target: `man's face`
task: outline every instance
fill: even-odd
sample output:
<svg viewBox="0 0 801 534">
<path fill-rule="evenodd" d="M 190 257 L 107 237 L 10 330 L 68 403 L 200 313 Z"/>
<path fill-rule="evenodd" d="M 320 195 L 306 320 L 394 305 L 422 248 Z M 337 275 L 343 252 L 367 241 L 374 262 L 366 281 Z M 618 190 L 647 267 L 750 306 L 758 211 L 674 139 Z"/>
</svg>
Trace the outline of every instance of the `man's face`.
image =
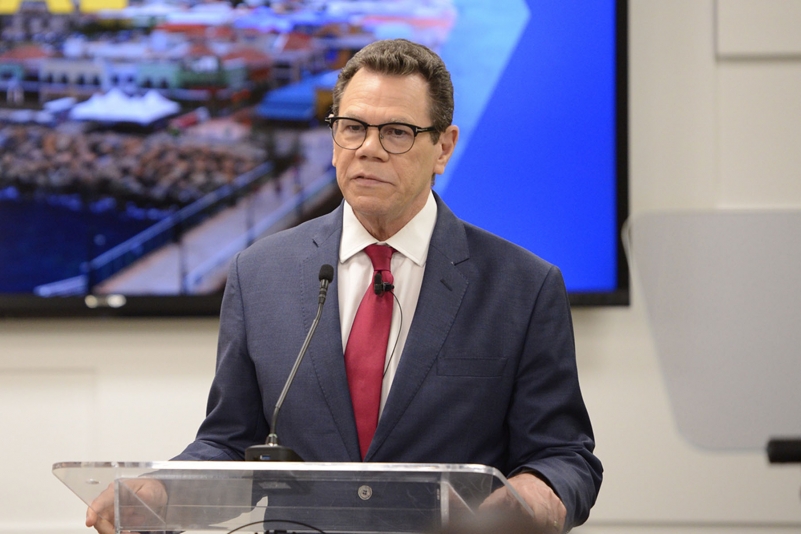
<svg viewBox="0 0 801 534">
<path fill-rule="evenodd" d="M 431 185 L 432 176 L 443 172 L 452 153 L 458 136 L 458 129 L 451 125 L 436 143 L 432 143 L 431 133 L 419 133 L 410 151 L 403 154 L 390 154 L 382 148 L 376 128 L 368 128 L 367 137 L 361 147 L 355 150 L 343 149 L 334 142 L 332 163 L 336 168 L 337 182 L 345 198 L 352 207 L 358 219 L 374 237 L 383 240 L 393 235 L 418 213 L 425 204 Z M 361 120 L 370 124 L 401 122 L 423 127 L 431 126 L 427 83 L 421 75 L 403 76 L 389 76 L 361 69 L 350 80 L 341 98 L 338 115 Z"/>
</svg>

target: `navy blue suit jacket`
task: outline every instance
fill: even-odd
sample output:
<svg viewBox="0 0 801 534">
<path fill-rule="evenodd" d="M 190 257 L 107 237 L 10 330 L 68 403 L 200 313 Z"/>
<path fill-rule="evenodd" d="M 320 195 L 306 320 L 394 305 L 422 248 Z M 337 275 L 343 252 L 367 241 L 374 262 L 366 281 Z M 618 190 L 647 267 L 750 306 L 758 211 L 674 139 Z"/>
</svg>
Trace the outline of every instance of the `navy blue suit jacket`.
<svg viewBox="0 0 801 534">
<path fill-rule="evenodd" d="M 429 251 L 419 301 L 412 323 L 392 387 L 365 462 L 478 463 L 496 467 L 508 477 L 528 469 L 544 477 L 566 505 L 568 528 L 585 521 L 601 483 L 602 465 L 592 453 L 594 445 L 590 422 L 579 390 L 571 317 L 563 280 L 558 269 L 525 250 L 456 218 L 437 196 L 438 216 Z M 222 307 L 217 366 L 204 422 L 195 441 L 176 459 L 241 460 L 247 446 L 265 443 L 274 406 L 316 312 L 319 289 L 318 273 L 322 264 L 337 265 L 342 225 L 342 206 L 330 214 L 261 240 L 239 254 L 231 266 Z M 282 408 L 277 429 L 281 444 L 295 450 L 306 461 L 361 461 L 344 363 L 335 275 L 317 331 Z"/>
</svg>

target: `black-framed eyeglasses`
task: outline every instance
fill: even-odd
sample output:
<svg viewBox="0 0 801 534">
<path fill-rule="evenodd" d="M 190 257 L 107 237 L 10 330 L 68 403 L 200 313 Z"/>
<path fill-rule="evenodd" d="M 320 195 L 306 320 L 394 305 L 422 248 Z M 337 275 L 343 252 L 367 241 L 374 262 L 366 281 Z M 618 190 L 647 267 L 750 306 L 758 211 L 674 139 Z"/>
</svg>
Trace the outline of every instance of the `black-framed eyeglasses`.
<svg viewBox="0 0 801 534">
<path fill-rule="evenodd" d="M 329 117 L 324 120 L 330 126 L 334 142 L 343 149 L 356 150 L 362 146 L 367 136 L 368 128 L 373 127 L 378 128 L 380 144 L 387 153 L 394 154 L 402 154 L 408 152 L 413 147 L 417 134 L 436 131 L 436 127 L 419 127 L 411 124 L 395 122 L 372 125 L 360 120 L 347 117 Z"/>
</svg>

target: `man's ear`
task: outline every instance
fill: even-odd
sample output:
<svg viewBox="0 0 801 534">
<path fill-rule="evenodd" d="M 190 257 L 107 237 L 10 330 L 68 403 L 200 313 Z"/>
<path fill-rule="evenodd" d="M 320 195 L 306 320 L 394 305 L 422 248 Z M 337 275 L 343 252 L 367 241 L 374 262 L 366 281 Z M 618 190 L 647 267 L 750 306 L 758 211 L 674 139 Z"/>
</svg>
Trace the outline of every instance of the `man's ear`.
<svg viewBox="0 0 801 534">
<path fill-rule="evenodd" d="M 336 167 L 336 145 L 331 136 L 328 137 L 331 137 L 332 151 L 332 165 Z M 334 116 L 332 111 L 331 111 L 328 116 L 327 118 L 330 118 Z"/>
<path fill-rule="evenodd" d="M 442 133 L 441 133 L 437 144 L 440 148 L 440 152 L 435 163 L 434 170 L 434 174 L 443 174 L 449 160 L 453 154 L 459 135 L 459 129 L 456 125 L 451 125 Z"/>
</svg>

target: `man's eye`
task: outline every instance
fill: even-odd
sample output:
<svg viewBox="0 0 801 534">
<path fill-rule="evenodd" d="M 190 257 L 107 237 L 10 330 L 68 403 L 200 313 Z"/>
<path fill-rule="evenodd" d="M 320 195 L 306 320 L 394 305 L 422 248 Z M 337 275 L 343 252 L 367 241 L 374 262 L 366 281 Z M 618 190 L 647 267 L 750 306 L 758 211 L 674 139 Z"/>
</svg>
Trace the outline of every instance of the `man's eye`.
<svg viewBox="0 0 801 534">
<path fill-rule="evenodd" d="M 406 137 L 411 135 L 411 132 L 407 128 L 399 127 L 387 126 L 384 130 L 384 136 L 392 137 L 397 138 L 401 138 Z"/>
<path fill-rule="evenodd" d="M 343 126 L 345 132 L 352 133 L 359 133 L 363 131 L 364 130 L 364 126 L 360 124 L 347 124 Z"/>
</svg>

